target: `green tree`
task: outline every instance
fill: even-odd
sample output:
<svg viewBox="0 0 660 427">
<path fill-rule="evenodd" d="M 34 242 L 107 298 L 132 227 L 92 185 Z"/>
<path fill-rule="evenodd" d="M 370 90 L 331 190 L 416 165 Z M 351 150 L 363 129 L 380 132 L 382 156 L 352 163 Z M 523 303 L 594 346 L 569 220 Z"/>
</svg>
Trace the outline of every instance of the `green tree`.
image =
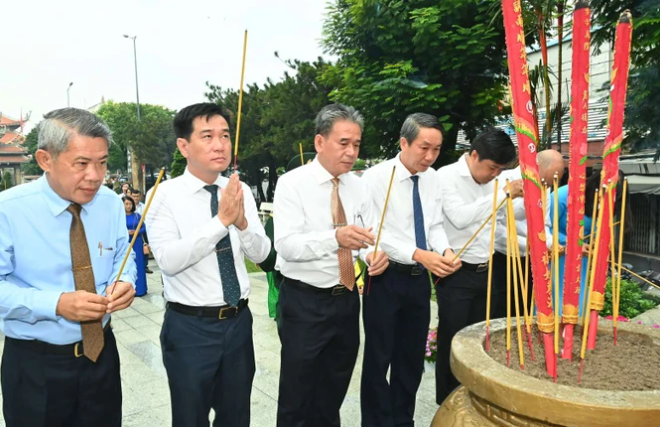
<svg viewBox="0 0 660 427">
<path fill-rule="evenodd" d="M 37 150 L 38 144 L 38 125 L 29 132 L 22 146 L 28 151 L 28 154 L 32 156 L 29 162 L 22 164 L 21 167 L 22 173 L 25 175 L 41 175 L 43 172 L 39 166 L 36 160 L 35 154 Z"/>
<path fill-rule="evenodd" d="M 285 167 L 290 159 L 299 153 L 301 143 L 304 151 L 313 151 L 314 119 L 318 111 L 329 102 L 329 97 L 332 87 L 321 81 L 320 77 L 331 65 L 320 58 L 313 63 L 294 60 L 285 61 L 292 71 L 286 72 L 280 81 L 267 80 L 263 87 L 256 85 L 247 85 L 243 97 L 238 158 L 238 165 L 242 179 L 251 186 L 256 187 L 260 201 L 271 201 L 278 175 L 278 168 Z M 235 137 L 239 93 L 234 89 L 224 90 L 220 87 L 207 83 L 209 90 L 205 95 L 208 99 L 221 105 L 231 112 L 233 117 L 231 125 L 232 135 Z M 265 193 L 262 184 L 265 180 L 268 184 Z"/>
<path fill-rule="evenodd" d="M 173 132 L 172 122 L 175 112 L 161 106 L 146 104 L 140 104 L 141 121 L 137 120 L 136 103 L 117 103 L 110 101 L 100 107 L 97 114 L 106 122 L 112 131 L 114 142 L 110 149 L 108 167 L 112 170 L 126 170 L 128 147 L 131 147 L 139 165 L 143 163 L 151 168 L 156 169 L 171 164 L 176 146 L 176 139 Z M 138 186 L 142 182 L 134 182 L 133 185 Z M 140 171 L 138 181 L 142 179 Z"/>
<path fill-rule="evenodd" d="M 601 46 L 604 42 L 614 43 L 616 26 L 621 12 L 627 9 L 631 11 L 633 19 L 633 33 L 630 70 L 624 127 L 627 131 L 625 143 L 630 145 L 634 151 L 645 148 L 657 147 L 656 160 L 660 155 L 660 123 L 657 119 L 660 115 L 660 3 L 656 0 L 592 0 L 591 5 L 595 30 L 592 39 L 595 46 Z"/>
<path fill-rule="evenodd" d="M 458 131 L 461 127 L 470 138 L 498 114 L 502 114 L 498 107 L 505 94 L 506 82 L 505 42 L 502 19 L 493 19 L 499 12 L 500 2 L 493 0 L 448 0 L 440 2 L 433 0 L 386 1 L 364 0 L 337 0 L 329 9 L 329 16 L 325 24 L 324 44 L 329 52 L 339 57 L 337 65 L 328 69 L 323 80 L 336 88 L 331 95 L 332 99 L 352 105 L 361 110 L 367 120 L 364 138 L 367 156 L 391 156 L 398 151 L 397 139 L 401 124 L 408 114 L 421 111 L 437 115 L 448 130 L 442 150 L 453 149 Z"/>
<path fill-rule="evenodd" d="M 0 189 L 4 191 L 5 190 L 11 188 L 13 185 L 13 181 L 11 173 L 8 171 L 6 171 L 2 179 L 2 183 L 0 185 Z"/>
</svg>

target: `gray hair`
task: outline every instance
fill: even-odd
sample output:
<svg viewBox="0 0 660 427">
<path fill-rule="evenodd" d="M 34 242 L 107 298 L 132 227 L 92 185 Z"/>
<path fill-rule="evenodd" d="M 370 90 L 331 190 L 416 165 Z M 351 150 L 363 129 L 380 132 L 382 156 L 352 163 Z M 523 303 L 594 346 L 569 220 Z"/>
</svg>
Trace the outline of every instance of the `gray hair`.
<svg viewBox="0 0 660 427">
<path fill-rule="evenodd" d="M 433 128 L 439 130 L 444 135 L 444 129 L 442 125 L 435 116 L 424 113 L 413 113 L 406 117 L 400 132 L 400 138 L 405 138 L 408 144 L 411 144 L 419 135 L 420 128 Z"/>
<path fill-rule="evenodd" d="M 74 108 L 62 108 L 47 113 L 39 125 L 38 148 L 48 151 L 55 158 L 60 154 L 67 150 L 71 138 L 76 134 L 82 136 L 95 138 L 99 137 L 105 139 L 109 149 L 112 142 L 112 136 L 110 128 L 101 118 L 86 110 Z"/>
<path fill-rule="evenodd" d="M 335 103 L 323 107 L 318 114 L 315 120 L 316 134 L 319 134 L 325 137 L 330 133 L 335 123 L 339 121 L 350 121 L 359 125 L 361 131 L 363 131 L 364 125 L 364 120 L 362 115 L 355 108 L 341 104 Z"/>
</svg>

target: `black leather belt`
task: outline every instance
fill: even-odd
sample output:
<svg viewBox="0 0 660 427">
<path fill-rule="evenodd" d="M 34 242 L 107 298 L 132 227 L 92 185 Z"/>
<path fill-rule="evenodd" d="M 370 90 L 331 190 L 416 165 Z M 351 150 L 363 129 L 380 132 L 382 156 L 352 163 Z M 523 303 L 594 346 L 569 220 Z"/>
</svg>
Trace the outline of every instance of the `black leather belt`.
<svg viewBox="0 0 660 427">
<path fill-rule="evenodd" d="M 167 308 L 171 309 L 179 313 L 187 315 L 205 317 L 216 318 L 220 320 L 228 319 L 236 316 L 240 311 L 248 306 L 248 299 L 240 299 L 236 308 L 229 305 L 211 307 L 195 306 L 190 306 L 173 302 L 167 302 Z"/>
<path fill-rule="evenodd" d="M 37 340 L 24 340 L 7 337 L 5 339 L 18 347 L 37 353 L 43 354 L 72 356 L 78 358 L 84 355 L 84 349 L 82 341 L 70 344 L 62 345 L 56 345 Z M 108 334 L 111 329 L 110 322 L 109 320 L 104 329 L 105 334 Z"/>
<path fill-rule="evenodd" d="M 294 287 L 301 290 L 309 292 L 318 293 L 329 294 L 333 296 L 337 296 L 345 294 L 351 292 L 343 285 L 336 285 L 332 287 L 328 288 L 321 288 L 310 285 L 301 281 L 285 277 L 284 278 L 284 282 L 286 285 Z"/>
<path fill-rule="evenodd" d="M 418 264 L 411 265 L 409 264 L 402 264 L 397 262 L 390 259 L 388 268 L 390 268 L 398 272 L 401 272 L 410 275 L 415 276 L 423 274 L 426 271 L 424 267 Z"/>
<path fill-rule="evenodd" d="M 477 272 L 478 273 L 487 272 L 488 270 L 489 263 L 488 261 L 484 263 L 478 264 L 473 264 L 462 261 L 462 266 L 461 268 Z"/>
</svg>

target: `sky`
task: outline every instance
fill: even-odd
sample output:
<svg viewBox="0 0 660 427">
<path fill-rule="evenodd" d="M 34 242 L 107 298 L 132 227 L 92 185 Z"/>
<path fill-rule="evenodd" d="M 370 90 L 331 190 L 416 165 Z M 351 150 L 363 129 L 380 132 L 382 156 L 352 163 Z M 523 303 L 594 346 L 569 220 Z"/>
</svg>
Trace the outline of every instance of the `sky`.
<svg viewBox="0 0 660 427">
<path fill-rule="evenodd" d="M 0 112 L 14 118 L 31 111 L 32 115 L 27 131 L 33 127 L 46 112 L 67 106 L 67 89 L 71 81 L 70 106 L 85 109 L 105 99 L 120 102 L 134 102 L 136 98 L 133 42 L 122 35 L 136 36 L 140 103 L 155 104 L 178 110 L 193 103 L 204 101 L 205 81 L 226 88 L 238 88 L 240 80 L 244 30 L 248 29 L 248 37 L 245 83 L 264 83 L 268 77 L 277 81 L 288 68 L 273 52 L 278 51 L 281 58 L 313 61 L 324 53 L 320 45 L 327 0 L 85 0 L 23 0 L 14 3 L 10 12 L 3 3 L 3 17 L 0 35 L 3 58 L 0 62 Z"/>
</svg>

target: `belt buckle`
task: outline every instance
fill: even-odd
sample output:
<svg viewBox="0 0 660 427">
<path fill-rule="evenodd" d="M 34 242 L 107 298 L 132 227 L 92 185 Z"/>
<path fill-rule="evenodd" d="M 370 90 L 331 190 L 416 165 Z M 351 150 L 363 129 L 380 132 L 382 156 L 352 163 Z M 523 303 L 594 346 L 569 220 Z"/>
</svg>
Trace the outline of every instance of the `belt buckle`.
<svg viewBox="0 0 660 427">
<path fill-rule="evenodd" d="M 339 285 L 334 287 L 333 286 L 331 293 L 332 296 L 338 296 L 343 294 L 347 288 L 344 286 Z"/>
<path fill-rule="evenodd" d="M 484 272 L 488 270 L 488 263 L 484 263 L 479 265 L 478 264 L 476 271 L 478 273 Z"/>
<path fill-rule="evenodd" d="M 81 354 L 80 350 L 80 346 L 81 342 L 77 342 L 74 346 L 74 356 L 77 358 L 83 357 L 84 353 L 83 351 Z"/>
<path fill-rule="evenodd" d="M 411 275 L 415 276 L 423 274 L 424 270 L 423 268 L 418 265 L 413 265 L 411 271 Z"/>
<path fill-rule="evenodd" d="M 225 311 L 228 310 L 232 309 L 234 307 L 229 306 L 229 307 L 220 308 L 219 315 L 219 320 L 224 320 L 229 318 L 227 317 L 225 317 L 224 314 Z M 236 311 L 238 311 L 238 308 L 236 308 Z"/>
</svg>

